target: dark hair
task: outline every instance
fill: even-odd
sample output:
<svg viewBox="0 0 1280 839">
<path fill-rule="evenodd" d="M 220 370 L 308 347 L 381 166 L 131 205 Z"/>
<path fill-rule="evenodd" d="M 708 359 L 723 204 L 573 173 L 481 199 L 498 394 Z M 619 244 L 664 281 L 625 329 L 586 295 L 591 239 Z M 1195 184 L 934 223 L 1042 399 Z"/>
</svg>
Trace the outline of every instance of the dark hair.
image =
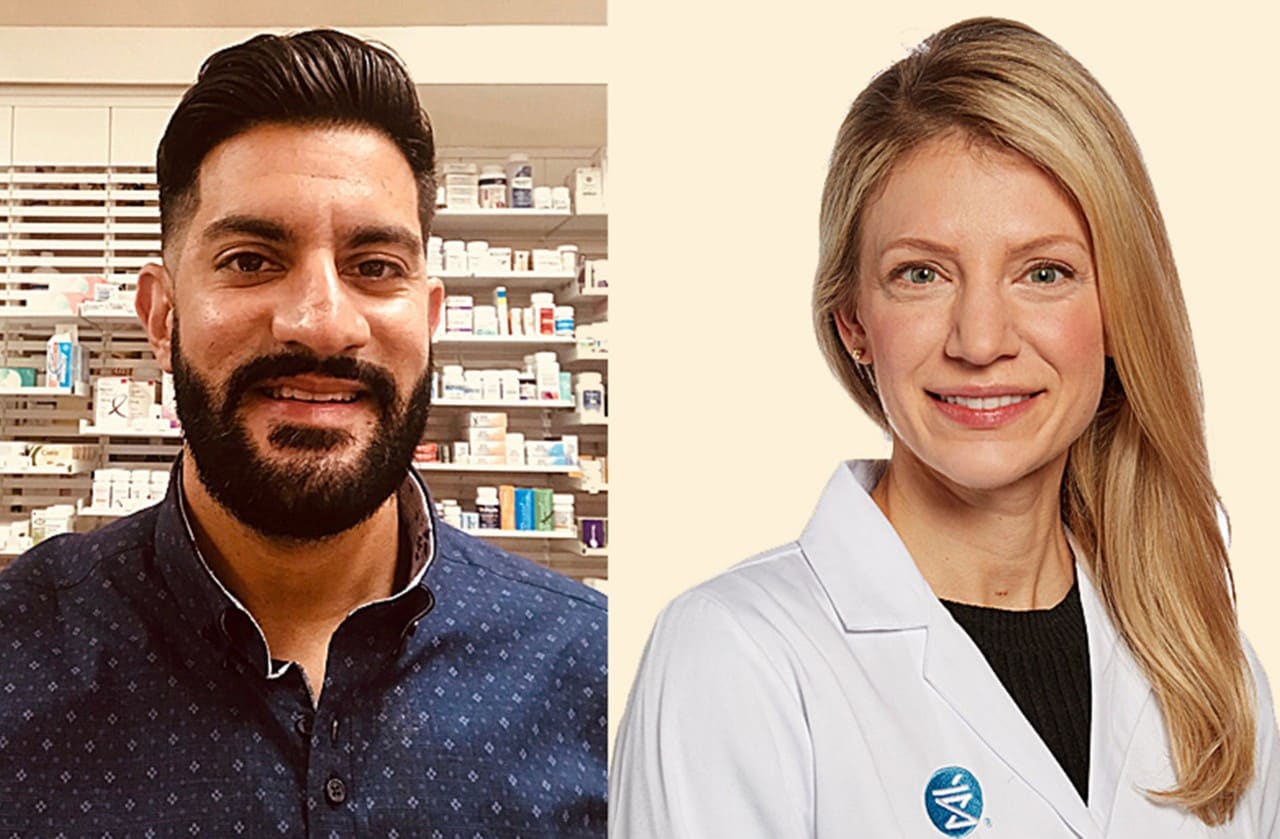
<svg viewBox="0 0 1280 839">
<path fill-rule="evenodd" d="M 186 224 L 198 204 L 197 175 L 205 156 L 221 143 L 256 126 L 269 123 L 326 126 L 366 126 L 381 132 L 396 144 L 408 162 L 417 184 L 418 212 L 425 244 L 435 206 L 434 143 L 430 119 L 421 107 L 414 85 L 401 59 L 388 48 L 334 30 L 316 29 L 285 36 L 263 34 L 214 53 L 202 65 L 195 84 L 185 93 L 171 117 L 157 150 L 157 174 L 163 243 L 166 251 L 174 235 Z"/>
</svg>

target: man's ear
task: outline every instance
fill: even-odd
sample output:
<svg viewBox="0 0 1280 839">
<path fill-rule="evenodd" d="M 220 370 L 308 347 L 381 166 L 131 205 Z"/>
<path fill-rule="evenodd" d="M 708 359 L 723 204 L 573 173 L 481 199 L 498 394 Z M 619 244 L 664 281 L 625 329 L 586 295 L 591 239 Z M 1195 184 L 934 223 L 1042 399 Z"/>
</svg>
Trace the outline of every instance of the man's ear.
<svg viewBox="0 0 1280 839">
<path fill-rule="evenodd" d="M 839 336 L 846 350 L 856 363 L 869 364 L 873 362 L 869 345 L 862 325 L 857 321 L 855 313 L 850 312 L 836 311 L 834 316 Z"/>
<path fill-rule="evenodd" d="M 445 295 L 445 289 L 443 283 L 438 279 L 433 277 L 427 279 L 428 303 L 428 339 L 434 336 L 442 315 Z"/>
<path fill-rule="evenodd" d="M 171 352 L 171 342 L 173 319 L 173 289 L 171 277 L 163 266 L 157 263 L 149 263 L 140 269 L 138 276 L 135 310 L 147 334 L 151 348 L 163 371 L 172 373 Z"/>
</svg>

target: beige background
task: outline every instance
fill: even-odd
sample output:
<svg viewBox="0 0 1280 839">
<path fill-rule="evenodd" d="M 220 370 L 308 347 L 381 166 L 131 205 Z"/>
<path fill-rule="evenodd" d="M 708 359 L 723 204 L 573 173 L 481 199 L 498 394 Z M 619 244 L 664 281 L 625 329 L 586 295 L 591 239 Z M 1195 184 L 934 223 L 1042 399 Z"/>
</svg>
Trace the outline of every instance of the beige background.
<svg viewBox="0 0 1280 839">
<path fill-rule="evenodd" d="M 1279 17 L 1232 2 L 1133 11 L 1122 3 L 789 3 L 758 12 L 688 3 L 666 17 L 628 2 L 611 5 L 609 36 L 617 46 L 611 81 L 611 255 L 618 277 L 612 308 L 617 337 L 609 385 L 612 417 L 611 717 L 615 728 L 655 613 L 675 594 L 741 559 L 796 536 L 839 459 L 881 455 L 885 442 L 840 390 L 815 349 L 809 324 L 808 294 L 815 257 L 817 204 L 831 142 L 848 103 L 872 76 L 940 26 L 977 14 L 1000 14 L 1024 20 L 1061 43 L 1097 75 L 1127 117 L 1145 155 L 1169 227 L 1194 328 L 1206 398 L 1214 476 L 1234 526 L 1233 556 L 1243 624 L 1273 677 L 1280 681 L 1280 566 L 1272 474 L 1280 463 L 1276 431 L 1274 365 L 1280 274 L 1275 258 L 1278 180 L 1273 34 Z"/>
</svg>

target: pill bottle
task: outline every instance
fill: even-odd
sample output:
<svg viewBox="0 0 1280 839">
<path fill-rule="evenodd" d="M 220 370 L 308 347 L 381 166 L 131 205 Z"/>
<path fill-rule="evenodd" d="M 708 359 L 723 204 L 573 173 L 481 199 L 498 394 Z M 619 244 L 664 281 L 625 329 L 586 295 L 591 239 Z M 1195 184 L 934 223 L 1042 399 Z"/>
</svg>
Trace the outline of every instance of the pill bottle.
<svg viewBox="0 0 1280 839">
<path fill-rule="evenodd" d="M 463 367 L 459 365 L 444 365 L 441 384 L 442 388 L 442 398 L 446 400 L 455 399 L 461 400 L 466 398 L 466 386 Z"/>
<path fill-rule="evenodd" d="M 554 493 L 553 498 L 553 516 L 554 530 L 561 531 L 567 530 L 571 531 L 575 529 L 574 494 Z"/>
<path fill-rule="evenodd" d="M 478 198 L 480 209 L 498 209 L 507 207 L 507 196 L 508 192 L 507 177 L 501 165 L 493 164 L 486 164 L 482 168 L 478 181 L 479 194 Z"/>
<path fill-rule="evenodd" d="M 466 243 L 462 240 L 446 240 L 443 244 L 443 269 L 445 273 L 462 275 L 466 273 L 468 268 L 467 259 Z"/>
<path fill-rule="evenodd" d="M 565 274 L 573 276 L 577 276 L 577 267 L 579 252 L 579 247 L 575 244 L 562 244 L 557 247 L 557 252 L 559 253 L 562 269 Z"/>
<path fill-rule="evenodd" d="M 498 529 L 500 525 L 500 507 L 497 487 L 489 486 L 477 486 L 476 505 L 479 516 L 479 528 L 484 529 Z"/>
<path fill-rule="evenodd" d="M 467 264 L 467 272 L 472 275 L 482 275 L 486 272 L 488 260 L 489 243 L 484 240 L 468 241 L 466 246 Z"/>
<path fill-rule="evenodd" d="M 572 337 L 574 330 L 574 307 L 566 305 L 558 305 L 554 307 L 554 334 L 558 336 Z"/>
<path fill-rule="evenodd" d="M 604 401 L 605 391 L 602 376 L 599 372 L 584 372 L 577 375 L 576 392 L 576 409 L 581 419 L 585 421 L 601 421 L 605 419 Z"/>
<path fill-rule="evenodd" d="M 507 158 L 506 171 L 509 195 L 508 206 L 512 208 L 524 208 L 533 209 L 533 167 L 525 153 L 513 153 Z"/>
<path fill-rule="evenodd" d="M 555 307 L 553 294 L 549 292 L 536 292 L 530 295 L 531 306 L 535 310 L 533 318 L 534 328 L 532 333 L 543 335 L 555 335 Z"/>
</svg>

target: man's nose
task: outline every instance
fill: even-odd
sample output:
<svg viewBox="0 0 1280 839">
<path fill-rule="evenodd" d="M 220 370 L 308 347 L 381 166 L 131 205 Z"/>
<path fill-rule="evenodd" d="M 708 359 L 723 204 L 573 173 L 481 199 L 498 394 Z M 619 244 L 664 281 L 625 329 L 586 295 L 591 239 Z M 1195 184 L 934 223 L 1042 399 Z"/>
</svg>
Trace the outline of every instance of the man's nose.
<svg viewBox="0 0 1280 839">
<path fill-rule="evenodd" d="M 349 352 L 366 344 L 370 336 L 369 325 L 361 308 L 357 291 L 343 280 L 331 253 L 319 252 L 310 256 L 293 269 L 293 273 L 282 286 L 273 319 L 273 335 L 280 343 L 303 345 L 322 358 Z"/>
</svg>

